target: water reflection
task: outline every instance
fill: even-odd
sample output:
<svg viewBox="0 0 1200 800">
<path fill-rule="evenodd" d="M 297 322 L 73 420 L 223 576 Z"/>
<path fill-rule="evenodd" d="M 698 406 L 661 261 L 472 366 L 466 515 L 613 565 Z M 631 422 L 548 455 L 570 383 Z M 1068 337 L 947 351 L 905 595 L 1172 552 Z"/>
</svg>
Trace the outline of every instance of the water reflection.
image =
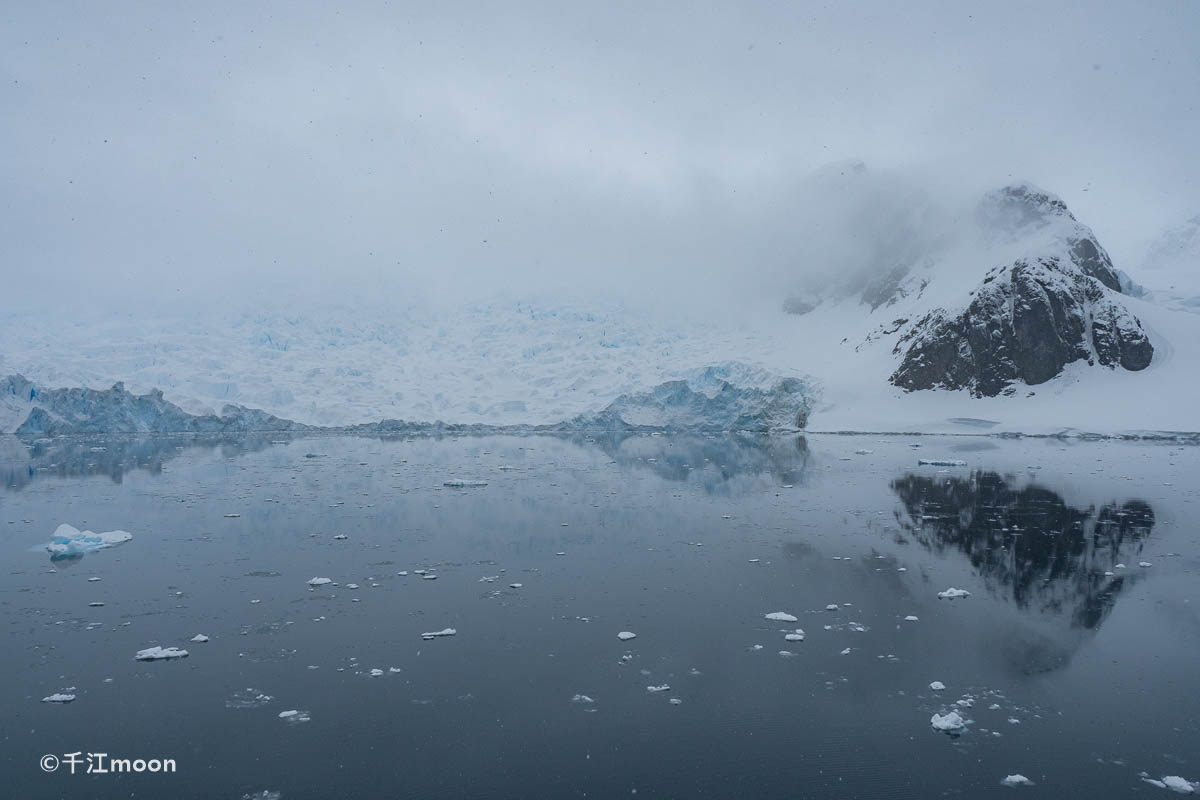
<svg viewBox="0 0 1200 800">
<path fill-rule="evenodd" d="M 705 435 L 676 435 L 666 436 L 648 435 L 600 437 L 583 440 L 586 444 L 597 446 L 619 465 L 649 470 L 662 479 L 697 483 L 707 492 L 726 491 L 736 479 L 769 476 L 779 484 L 802 485 L 811 455 L 804 436 L 775 437 L 747 434 Z"/>
<path fill-rule="evenodd" d="M 165 464 L 189 448 L 218 450 L 226 457 L 262 450 L 272 444 L 272 438 L 257 436 L 201 438 L 188 436 L 112 437 L 74 437 L 51 439 L 26 440 L 13 436 L 0 436 L 0 480 L 7 491 L 20 490 L 39 477 L 51 476 L 61 478 L 104 476 L 119 484 L 127 473 L 138 470 L 154 475 L 159 474 Z"/>
<path fill-rule="evenodd" d="M 1072 628 L 1098 629 L 1111 611 L 1118 595 L 1136 580 L 1138 558 L 1156 520 L 1150 504 L 1136 499 L 1101 507 L 1075 508 L 1053 491 L 1034 484 L 1020 485 L 997 473 L 978 471 L 967 478 L 910 474 L 891 482 L 891 487 L 902 501 L 907 517 L 900 522 L 920 544 L 936 552 L 956 550 L 966 555 L 992 594 L 1008 598 L 1021 609 L 1067 618 Z"/>
</svg>

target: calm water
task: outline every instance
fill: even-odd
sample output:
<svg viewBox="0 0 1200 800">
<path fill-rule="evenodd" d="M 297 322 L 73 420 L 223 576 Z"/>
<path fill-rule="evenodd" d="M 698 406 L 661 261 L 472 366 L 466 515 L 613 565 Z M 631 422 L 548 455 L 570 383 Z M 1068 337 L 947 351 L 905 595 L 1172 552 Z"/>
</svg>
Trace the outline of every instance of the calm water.
<svg viewBox="0 0 1200 800">
<path fill-rule="evenodd" d="M 34 445 L 0 439 L 0 720 L 0 793 L 16 798 L 235 798 L 268 790 L 285 798 L 756 797 L 1170 797 L 1138 775 L 1200 777 L 1200 616 L 1199 449 L 1155 444 L 896 437 L 722 438 L 639 437 L 620 442 L 523 438 L 394 441 L 330 438 L 197 444 L 170 440 L 87 440 Z M 177 762 L 172 775 L 44 774 L 38 759 L 78 751 Z M 42 546 L 61 522 L 97 531 L 128 530 L 132 542 L 74 560 L 53 562 Z M 969 724 L 959 737 L 932 730 L 930 716 L 956 707 Z M 158 644 L 189 649 L 182 661 L 137 662 L 135 652 Z M 63 706 L 40 700 L 69 686 L 79 699 Z M 917 466 L 918 458 L 964 459 L 966 467 Z M 1037 784 L 1014 790 L 999 783 L 1015 772 Z M 962 600 L 937 599 L 949 586 L 972 592 Z M 458 635 L 427 641 L 420 634 L 449 627 Z M 790 624 L 763 619 L 777 610 L 799 617 Z M 286 709 L 308 712 L 306 723 L 279 718 Z M 477 488 L 447 488 L 453 480 L 488 482 Z M 804 642 L 783 640 L 799 626 Z M 313 576 L 335 582 L 311 590 Z"/>
</svg>

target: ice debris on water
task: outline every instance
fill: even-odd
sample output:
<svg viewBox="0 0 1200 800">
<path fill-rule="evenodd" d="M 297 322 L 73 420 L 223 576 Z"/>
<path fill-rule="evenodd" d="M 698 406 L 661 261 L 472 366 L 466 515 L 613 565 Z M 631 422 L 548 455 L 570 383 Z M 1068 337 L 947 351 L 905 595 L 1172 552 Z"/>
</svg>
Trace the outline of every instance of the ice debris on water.
<svg viewBox="0 0 1200 800">
<path fill-rule="evenodd" d="M 775 621 L 790 622 L 794 622 L 798 621 L 798 617 L 786 612 L 779 611 L 775 612 L 772 612 L 765 615 L 765 619 Z"/>
<path fill-rule="evenodd" d="M 914 615 L 909 615 L 904 618 L 904 621 L 908 621 L 912 622 L 919 621 L 918 617 Z"/>
<path fill-rule="evenodd" d="M 437 638 L 455 636 L 457 632 L 455 628 L 445 628 L 445 629 L 438 631 L 422 633 L 422 638 L 426 640 L 430 640 Z"/>
<path fill-rule="evenodd" d="M 73 702 L 76 698 L 76 694 L 66 693 L 56 693 L 43 698 L 40 702 L 47 703 L 63 704 Z"/>
<path fill-rule="evenodd" d="M 321 577 L 313 577 L 307 582 L 309 586 L 319 586 L 326 585 L 332 583 L 332 579 Z"/>
<path fill-rule="evenodd" d="M 957 712 L 952 710 L 943 715 L 937 713 L 933 714 L 930 720 L 931 726 L 936 730 L 946 732 L 952 732 L 961 731 L 965 726 L 965 721 Z"/>
<path fill-rule="evenodd" d="M 54 557 L 63 557 L 79 555 L 103 549 L 111 548 L 129 541 L 133 538 L 131 533 L 119 530 L 100 533 L 89 531 L 81 531 L 68 524 L 60 524 L 56 530 L 51 541 L 45 547 Z"/>
<path fill-rule="evenodd" d="M 1027 786 L 1035 786 L 1034 782 L 1020 774 L 1014 774 L 1006 776 L 1001 782 L 1001 785 L 1008 787 Z"/>
<path fill-rule="evenodd" d="M 947 467 L 966 466 L 966 461 L 957 459 L 918 459 L 918 465 L 925 466 L 943 466 Z"/>
<path fill-rule="evenodd" d="M 617 634 L 617 638 L 622 641 L 627 641 L 636 638 L 637 634 L 629 631 L 622 631 Z"/>
<path fill-rule="evenodd" d="M 965 590 L 952 587 L 937 594 L 938 599 L 955 599 L 968 597 L 971 593 Z"/>
<path fill-rule="evenodd" d="M 594 704 L 594 699 L 587 695 L 583 694 L 575 694 L 571 699 L 571 703 L 584 704 Z"/>
<path fill-rule="evenodd" d="M 457 479 L 453 480 L 444 481 L 443 486 L 451 488 L 480 488 L 488 485 L 487 481 L 469 480 L 460 480 Z"/>
<path fill-rule="evenodd" d="M 187 657 L 189 651 L 174 647 L 166 647 L 156 646 L 150 648 L 144 649 L 137 652 L 135 659 L 141 661 L 147 661 L 171 659 Z"/>
<path fill-rule="evenodd" d="M 929 684 L 929 688 L 934 691 L 942 691 L 946 688 L 944 684 L 940 681 L 934 681 Z"/>
<path fill-rule="evenodd" d="M 190 641 L 198 643 L 204 643 L 209 641 L 209 636 L 202 634 L 197 634 L 196 636 L 192 637 Z"/>
<path fill-rule="evenodd" d="M 310 716 L 308 711 L 297 710 L 296 709 L 279 712 L 278 717 L 290 723 L 301 723 L 310 721 Z"/>
<path fill-rule="evenodd" d="M 665 692 L 670 690 L 670 686 L 666 684 L 661 684 L 663 685 L 655 686 L 651 685 L 646 687 L 648 692 L 652 693 L 656 693 Z"/>
<path fill-rule="evenodd" d="M 805 632 L 801 629 L 797 628 L 794 632 L 787 633 L 784 637 L 786 641 L 795 642 L 803 641 L 805 638 Z"/>
<path fill-rule="evenodd" d="M 1164 787 L 1181 794 L 1192 794 L 1200 792 L 1200 783 L 1193 783 L 1179 776 L 1165 776 L 1160 779 Z"/>
</svg>

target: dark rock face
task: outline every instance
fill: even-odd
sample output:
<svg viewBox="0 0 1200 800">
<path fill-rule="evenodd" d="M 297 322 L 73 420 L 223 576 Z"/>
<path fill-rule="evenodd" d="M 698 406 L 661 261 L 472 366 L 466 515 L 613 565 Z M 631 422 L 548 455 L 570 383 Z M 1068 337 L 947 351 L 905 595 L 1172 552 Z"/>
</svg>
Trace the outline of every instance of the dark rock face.
<svg viewBox="0 0 1200 800">
<path fill-rule="evenodd" d="M 1053 257 L 1033 261 L 1019 260 L 1010 267 L 990 271 L 967 308 L 954 317 L 939 308 L 918 321 L 899 341 L 893 351 L 904 356 L 891 378 L 891 383 L 909 390 L 937 388 L 968 389 L 976 396 L 996 396 L 1018 381 L 1035 386 L 1057 376 L 1066 365 L 1079 360 L 1138 371 L 1149 365 L 1154 350 L 1141 325 L 1097 278 L 1065 265 Z"/>
</svg>

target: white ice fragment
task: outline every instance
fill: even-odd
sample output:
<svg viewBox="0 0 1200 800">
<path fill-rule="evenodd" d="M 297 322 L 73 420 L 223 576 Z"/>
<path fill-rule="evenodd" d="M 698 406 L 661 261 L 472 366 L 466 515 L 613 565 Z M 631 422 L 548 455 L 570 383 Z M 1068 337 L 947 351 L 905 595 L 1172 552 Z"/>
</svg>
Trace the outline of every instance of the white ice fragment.
<svg viewBox="0 0 1200 800">
<path fill-rule="evenodd" d="M 293 710 L 284 711 L 279 713 L 278 717 L 292 723 L 298 723 L 310 721 L 309 711 Z"/>
<path fill-rule="evenodd" d="M 918 465 L 929 466 L 966 466 L 966 461 L 955 459 L 918 459 Z"/>
<path fill-rule="evenodd" d="M 1148 568 L 1152 566 L 1153 565 L 1149 562 L 1145 561 L 1140 561 L 1142 562 L 1139 562 L 1138 566 L 1142 568 Z"/>
<path fill-rule="evenodd" d="M 371 669 L 369 674 L 373 677 L 378 677 L 383 675 L 384 671 L 382 669 L 374 668 Z"/>
<path fill-rule="evenodd" d="M 647 686 L 647 691 L 653 693 L 665 692 L 670 690 L 670 686 L 666 684 L 664 684 L 657 686 Z"/>
<path fill-rule="evenodd" d="M 774 621 L 791 622 L 799 621 L 797 617 L 791 614 L 780 611 L 772 612 L 765 615 L 765 619 Z"/>
<path fill-rule="evenodd" d="M 166 647 L 156 646 L 138 651 L 135 656 L 135 660 L 146 661 L 161 660 L 187 657 L 189 655 L 188 651 L 173 647 Z"/>
<path fill-rule="evenodd" d="M 581 704 L 592 704 L 595 702 L 593 698 L 584 694 L 576 694 L 571 698 L 571 702 Z"/>
<path fill-rule="evenodd" d="M 348 539 L 348 535 L 344 534 L 337 534 L 332 538 L 335 540 L 346 540 Z"/>
<path fill-rule="evenodd" d="M 929 688 L 934 691 L 942 691 L 946 688 L 944 684 L 940 681 L 934 681 L 929 684 Z"/>
<path fill-rule="evenodd" d="M 1193 794 L 1200 790 L 1200 785 L 1188 781 L 1179 776 L 1165 776 L 1160 779 L 1165 787 L 1175 792 L 1182 794 Z"/>
<path fill-rule="evenodd" d="M 678 698 L 670 698 L 669 703 L 673 705 L 681 705 L 683 701 Z"/>
<path fill-rule="evenodd" d="M 839 606 L 836 604 L 828 604 L 825 608 L 826 611 L 835 611 L 839 610 Z"/>
<path fill-rule="evenodd" d="M 781 650 L 777 652 L 779 656 L 787 658 L 793 657 L 796 655 L 794 652 L 786 650 Z"/>
<path fill-rule="evenodd" d="M 785 634 L 785 641 L 794 642 L 804 641 L 805 637 L 804 631 L 800 629 L 796 629 L 794 632 Z"/>
<path fill-rule="evenodd" d="M 312 577 L 307 583 L 311 586 L 319 586 L 326 585 L 332 583 L 332 581 L 330 578 L 320 577 Z"/>
<path fill-rule="evenodd" d="M 435 574 L 427 573 L 421 576 L 423 580 L 435 580 L 439 577 Z"/>
<path fill-rule="evenodd" d="M 196 636 L 192 637 L 190 641 L 198 643 L 204 643 L 209 641 L 209 636 L 202 634 L 197 634 Z"/>
<path fill-rule="evenodd" d="M 76 698 L 76 694 L 64 693 L 56 693 L 43 698 L 41 702 L 46 703 L 52 703 L 63 704 L 73 702 Z"/>
<path fill-rule="evenodd" d="M 513 589 L 518 589 L 523 587 L 523 584 L 518 582 L 519 583 L 512 583 L 508 586 Z"/>
<path fill-rule="evenodd" d="M 1014 774 L 1006 776 L 1001 782 L 1001 785 L 1008 787 L 1029 786 L 1035 786 L 1034 782 L 1020 774 Z"/>
<path fill-rule="evenodd" d="M 95 533 L 91 531 L 81 531 L 68 524 L 60 524 L 56 530 L 50 543 L 45 546 L 47 551 L 56 556 L 73 556 L 117 546 L 131 540 L 132 534 L 119 530 L 101 533 Z"/>
<path fill-rule="evenodd" d="M 938 599 L 951 599 L 964 598 L 971 595 L 970 591 L 965 590 L 952 587 L 937 594 Z"/>
<path fill-rule="evenodd" d="M 622 631 L 617 634 L 617 638 L 622 641 L 627 641 L 636 638 L 637 634 L 629 631 Z"/>
<path fill-rule="evenodd" d="M 1115 565 L 1114 564 L 1114 569 L 1125 569 L 1126 565 L 1123 563 L 1119 563 Z"/>
<path fill-rule="evenodd" d="M 936 713 L 932 715 L 930 722 L 931 726 L 936 730 L 950 732 L 962 730 L 965 726 L 965 722 L 958 712 L 952 710 L 945 714 L 941 715 Z"/>
<path fill-rule="evenodd" d="M 426 632 L 422 634 L 422 638 L 428 640 L 443 637 L 455 636 L 457 632 L 455 628 L 446 628 L 440 631 L 430 632 Z"/>
<path fill-rule="evenodd" d="M 840 651 L 840 655 L 846 655 L 850 653 L 852 649 L 848 647 Z"/>
<path fill-rule="evenodd" d="M 452 479 L 444 482 L 443 486 L 451 488 L 480 488 L 488 485 L 487 481 L 468 480 Z"/>
<path fill-rule="evenodd" d="M 909 615 L 904 618 L 904 621 L 908 621 L 912 622 L 919 621 L 918 617 L 914 615 Z"/>
<path fill-rule="evenodd" d="M 348 583 L 347 585 L 346 583 L 346 588 L 350 590 L 355 590 L 359 588 L 359 585 L 356 583 Z"/>
</svg>

